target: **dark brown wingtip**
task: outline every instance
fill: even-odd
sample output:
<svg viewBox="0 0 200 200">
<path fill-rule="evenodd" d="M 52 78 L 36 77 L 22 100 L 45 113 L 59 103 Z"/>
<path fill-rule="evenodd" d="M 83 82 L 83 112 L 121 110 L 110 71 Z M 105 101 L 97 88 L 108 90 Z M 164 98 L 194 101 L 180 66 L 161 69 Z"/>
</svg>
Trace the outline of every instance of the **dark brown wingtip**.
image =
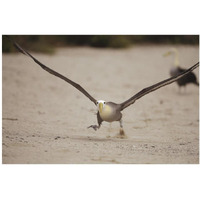
<svg viewBox="0 0 200 200">
<path fill-rule="evenodd" d="M 64 76 L 55 71 L 48 67 L 43 64 L 34 57 L 27 51 L 18 45 L 11 37 L 7 36 L 6 37 L 8 38 L 18 51 L 28 56 L 34 60 L 34 62 L 35 62 L 43 69 L 49 73 L 62 79 L 70 84 L 81 92 L 87 97 L 96 105 L 97 100 L 92 97 L 83 87 L 76 83 Z"/>
<path fill-rule="evenodd" d="M 15 42 L 13 42 L 14 47 L 20 52 L 25 55 L 27 55 L 27 53 Z"/>
<path fill-rule="evenodd" d="M 25 55 L 27 55 L 27 53 L 14 41 L 10 36 L 6 35 L 4 36 L 9 39 L 9 40 L 14 46 L 18 51 Z"/>
</svg>

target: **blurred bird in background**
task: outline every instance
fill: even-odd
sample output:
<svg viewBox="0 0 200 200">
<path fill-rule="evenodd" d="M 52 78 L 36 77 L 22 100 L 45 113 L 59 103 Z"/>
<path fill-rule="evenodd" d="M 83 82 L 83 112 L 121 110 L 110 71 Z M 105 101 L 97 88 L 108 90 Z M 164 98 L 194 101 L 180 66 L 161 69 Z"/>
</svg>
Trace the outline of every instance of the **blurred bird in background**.
<svg viewBox="0 0 200 200">
<path fill-rule="evenodd" d="M 181 67 L 180 66 L 179 54 L 177 49 L 175 48 L 171 48 L 170 50 L 163 55 L 163 56 L 167 57 L 166 56 L 172 55 L 174 56 L 174 60 L 173 65 L 170 70 L 170 76 L 175 76 L 185 71 L 187 69 L 185 69 Z M 192 72 L 189 73 L 176 81 L 177 85 L 178 83 L 179 88 L 179 92 L 181 91 L 181 87 L 184 86 L 184 89 L 187 84 L 192 83 L 197 86 L 199 86 L 199 81 L 198 83 L 196 75 Z"/>
</svg>

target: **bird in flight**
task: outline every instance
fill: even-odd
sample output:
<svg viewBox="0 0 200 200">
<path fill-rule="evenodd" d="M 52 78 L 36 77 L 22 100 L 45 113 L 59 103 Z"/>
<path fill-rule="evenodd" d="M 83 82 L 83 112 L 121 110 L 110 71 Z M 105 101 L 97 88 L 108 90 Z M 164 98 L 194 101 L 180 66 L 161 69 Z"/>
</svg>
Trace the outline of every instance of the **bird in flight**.
<svg viewBox="0 0 200 200">
<path fill-rule="evenodd" d="M 164 56 L 166 56 L 173 55 L 174 57 L 174 61 L 173 65 L 170 70 L 170 77 L 175 76 L 185 71 L 185 69 L 181 67 L 180 68 L 179 54 L 177 49 L 175 48 L 171 48 L 169 51 L 164 54 Z M 187 84 L 192 83 L 197 86 L 199 86 L 199 81 L 198 83 L 196 75 L 192 72 L 189 73 L 176 81 L 177 85 L 178 83 L 179 89 L 184 86 L 184 88 Z"/>
<path fill-rule="evenodd" d="M 160 88 L 170 84 L 190 73 L 199 66 L 199 62 L 194 65 L 188 69 L 179 74 L 167 79 L 153 85 L 145 88 L 140 91 L 127 100 L 119 104 L 102 100 L 97 100 L 93 97 L 80 85 L 76 83 L 68 78 L 53 70 L 43 64 L 39 61 L 27 51 L 20 46 L 20 45 L 10 38 L 8 39 L 11 41 L 18 51 L 27 56 L 33 59 L 34 62 L 38 64 L 41 68 L 45 70 L 51 74 L 56 76 L 62 79 L 72 85 L 87 97 L 94 103 L 97 108 L 97 119 L 98 125 L 92 125 L 87 128 L 92 128 L 96 131 L 98 129 L 99 129 L 103 121 L 110 122 L 119 121 L 120 125 L 119 137 L 121 138 L 125 138 L 126 137 L 125 133 L 123 129 L 122 118 L 122 111 L 131 105 L 137 100 L 146 95 Z"/>
</svg>

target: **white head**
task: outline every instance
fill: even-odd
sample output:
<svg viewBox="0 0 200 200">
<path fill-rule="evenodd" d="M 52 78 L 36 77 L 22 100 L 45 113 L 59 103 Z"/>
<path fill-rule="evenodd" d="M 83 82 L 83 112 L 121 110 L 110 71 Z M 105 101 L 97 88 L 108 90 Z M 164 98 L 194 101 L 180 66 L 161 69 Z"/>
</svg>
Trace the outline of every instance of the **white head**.
<svg viewBox="0 0 200 200">
<path fill-rule="evenodd" d="M 178 54 L 178 50 L 175 48 L 170 48 L 170 50 L 166 52 L 163 56 L 166 56 L 164 57 L 174 54 Z"/>
<path fill-rule="evenodd" d="M 180 65 L 179 58 L 178 50 L 176 48 L 172 48 L 162 56 L 166 56 L 165 57 L 170 55 L 174 55 L 174 66 L 176 66 L 176 67 Z"/>
<path fill-rule="evenodd" d="M 97 108 L 100 113 L 101 113 L 106 103 L 104 100 L 98 100 L 96 106 L 97 104 Z"/>
</svg>

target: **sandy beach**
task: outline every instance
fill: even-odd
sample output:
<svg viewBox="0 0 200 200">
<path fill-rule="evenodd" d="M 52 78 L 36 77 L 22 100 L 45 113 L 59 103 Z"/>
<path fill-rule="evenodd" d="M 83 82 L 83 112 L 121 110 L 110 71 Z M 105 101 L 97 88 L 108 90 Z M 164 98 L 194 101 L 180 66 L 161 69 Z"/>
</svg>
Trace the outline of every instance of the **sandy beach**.
<svg viewBox="0 0 200 200">
<path fill-rule="evenodd" d="M 123 124 L 128 139 L 120 139 L 115 137 L 119 130 L 119 123 L 114 121 L 111 125 L 104 121 L 100 130 L 86 129 L 93 124 L 97 124 L 95 105 L 81 93 L 69 84 L 43 70 L 29 58 L 19 53 L 3 54 L 2 74 L 2 164 L 63 164 L 67 163 L 74 164 L 78 163 L 83 164 L 119 164 L 199 164 L 199 88 L 191 84 L 180 92 L 176 83 L 167 86 L 145 96 L 123 111 Z M 126 100 L 144 88 L 169 77 L 169 70 L 173 62 L 173 57 L 163 57 L 164 53 L 173 46 L 167 45 L 137 45 L 127 49 L 101 49 L 85 47 L 58 48 L 55 54 L 51 55 L 32 52 L 35 57 L 46 65 L 82 85 L 94 98 L 120 103 Z M 199 51 L 198 46 L 180 45 L 176 47 L 179 51 L 181 66 L 187 68 L 199 61 Z M 193 72 L 199 77 L 199 68 Z"/>
</svg>

